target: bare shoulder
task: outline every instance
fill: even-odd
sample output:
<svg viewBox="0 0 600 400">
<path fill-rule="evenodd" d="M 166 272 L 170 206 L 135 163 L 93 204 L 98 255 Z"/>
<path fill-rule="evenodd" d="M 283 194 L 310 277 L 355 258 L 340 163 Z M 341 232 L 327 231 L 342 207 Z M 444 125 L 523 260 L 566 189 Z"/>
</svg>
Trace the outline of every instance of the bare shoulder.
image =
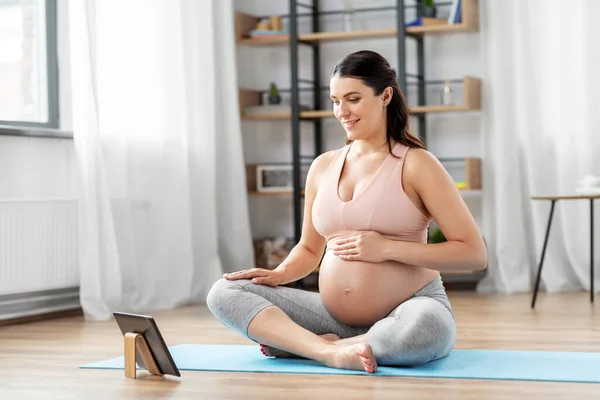
<svg viewBox="0 0 600 400">
<path fill-rule="evenodd" d="M 308 179 L 319 182 L 320 178 L 327 170 L 340 150 L 332 150 L 321 154 L 314 159 L 312 163 L 308 175 Z"/>
<path fill-rule="evenodd" d="M 404 168 L 406 172 L 411 173 L 416 173 L 423 172 L 422 168 L 435 170 L 438 169 L 444 169 L 440 161 L 430 152 L 424 149 L 416 148 L 411 148 L 406 154 L 404 164 Z"/>
<path fill-rule="evenodd" d="M 323 172 L 327 169 L 336 156 L 340 150 L 338 149 L 334 150 L 328 151 L 319 155 L 319 156 L 315 158 L 311 167 L 315 168 L 317 170 L 323 170 Z"/>
<path fill-rule="evenodd" d="M 321 154 L 314 159 L 309 169 L 306 180 L 306 184 L 305 189 L 306 199 L 310 199 L 315 195 L 317 190 L 320 185 L 321 180 L 327 170 L 333 161 L 335 157 L 339 150 L 332 150 Z"/>
<path fill-rule="evenodd" d="M 426 186 L 435 186 L 435 183 L 442 184 L 446 184 L 453 181 L 440 161 L 430 152 L 424 149 L 412 148 L 407 153 L 405 157 L 403 179 L 405 184 L 410 185 L 417 193 Z"/>
</svg>

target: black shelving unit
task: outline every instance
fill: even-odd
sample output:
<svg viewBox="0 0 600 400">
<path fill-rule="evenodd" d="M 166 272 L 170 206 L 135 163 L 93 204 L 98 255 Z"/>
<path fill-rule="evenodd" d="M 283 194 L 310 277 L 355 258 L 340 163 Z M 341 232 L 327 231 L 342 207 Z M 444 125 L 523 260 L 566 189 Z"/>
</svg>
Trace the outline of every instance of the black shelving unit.
<svg viewBox="0 0 600 400">
<path fill-rule="evenodd" d="M 300 82 L 309 83 L 313 88 L 314 110 L 321 110 L 320 54 L 320 45 L 316 43 L 305 43 L 312 49 L 312 57 L 313 75 L 312 80 L 303 79 L 299 78 L 298 59 L 298 50 L 301 43 L 298 39 L 298 7 L 301 6 L 309 9 L 313 32 L 320 32 L 319 0 L 312 0 L 311 6 L 300 3 L 296 0 L 290 0 L 290 19 L 289 24 L 291 79 L 291 103 L 292 107 L 291 122 L 293 178 L 293 192 L 294 242 L 298 243 L 301 237 L 302 219 L 302 208 L 301 163 L 302 159 L 313 159 L 322 153 L 322 119 L 310 119 L 314 126 L 314 155 L 304 156 L 300 154 L 301 128 L 299 89 Z"/>
<path fill-rule="evenodd" d="M 405 11 L 412 8 L 411 18 L 425 15 L 422 0 L 417 0 L 412 4 L 405 4 L 403 0 L 397 0 L 393 6 L 352 9 L 353 14 L 380 11 L 395 12 L 395 27 L 348 32 L 321 31 L 321 23 L 324 15 L 345 14 L 346 10 L 319 10 L 319 0 L 307 0 L 310 4 L 296 0 L 289 0 L 289 14 L 277 16 L 288 21 L 288 32 L 274 37 L 253 38 L 250 33 L 260 21 L 273 16 L 256 16 L 236 11 L 236 40 L 238 44 L 252 46 L 287 46 L 290 52 L 290 87 L 280 90 L 290 95 L 290 111 L 274 111 L 268 114 L 246 114 L 244 109 L 249 106 L 261 106 L 265 92 L 260 90 L 240 88 L 239 97 L 241 118 L 247 120 L 290 120 L 291 135 L 292 167 L 293 242 L 298 243 L 301 237 L 303 214 L 303 187 L 302 176 L 307 165 L 323 152 L 322 119 L 335 117 L 329 107 L 321 103 L 324 98 L 323 92 L 329 90 L 328 82 L 321 82 L 321 44 L 339 40 L 348 41 L 379 38 L 393 38 L 397 51 L 396 73 L 399 85 L 411 106 L 411 123 L 414 131 L 427 145 L 427 115 L 431 113 L 472 111 L 481 109 L 481 79 L 464 75 L 462 79 L 425 80 L 425 37 L 430 35 L 475 32 L 479 31 L 478 0 L 461 0 L 462 8 L 459 22 L 449 24 L 443 19 L 432 19 L 420 26 L 405 27 Z M 448 104 L 428 105 L 426 87 L 442 83 L 463 84 L 462 100 Z M 462 162 L 464 166 L 462 189 L 477 191 L 481 189 L 481 158 L 464 156 L 463 158 L 440 160 L 447 162 Z M 302 45 L 311 50 L 312 64 L 312 76 L 299 76 L 299 50 Z M 314 130 L 314 150 L 309 154 L 301 154 L 302 133 L 311 123 Z M 416 71 L 406 72 L 406 42 L 414 39 L 416 46 Z M 461 282 L 480 280 L 478 276 L 459 271 L 451 277 Z M 300 93 L 312 93 L 313 101 L 311 110 L 301 108 Z M 310 18 L 311 32 L 299 32 L 300 18 Z M 454 0 L 436 1 L 436 6 L 453 6 Z M 410 92 L 406 89 L 416 87 L 414 101 L 409 101 Z M 271 194 L 287 196 L 291 193 L 284 190 Z M 260 194 L 253 191 L 250 181 L 248 191 L 253 195 Z M 296 286 L 305 286 L 302 279 Z"/>
<path fill-rule="evenodd" d="M 290 14 L 284 17 L 289 17 L 289 37 L 291 80 L 291 96 L 290 100 L 292 108 L 291 121 L 293 178 L 293 209 L 294 237 L 295 243 L 299 242 L 301 236 L 302 222 L 302 189 L 301 184 L 302 160 L 313 159 L 322 153 L 322 118 L 301 119 L 300 92 L 300 83 L 312 84 L 314 109 L 321 110 L 321 98 L 322 90 L 328 88 L 322 86 L 320 74 L 320 42 L 303 42 L 299 40 L 298 19 L 304 17 L 312 18 L 312 33 L 320 32 L 320 17 L 324 15 L 341 14 L 345 11 L 319 11 L 319 0 L 312 0 L 312 4 L 308 5 L 297 0 L 290 0 L 289 4 Z M 406 95 L 407 77 L 415 78 L 418 86 L 418 105 L 426 105 L 424 40 L 422 35 L 407 35 L 404 28 L 405 24 L 405 8 L 417 8 L 417 15 L 422 15 L 421 1 L 416 5 L 406 6 L 403 0 L 397 0 L 395 7 L 378 7 L 355 9 L 354 13 L 392 10 L 396 11 L 397 71 L 397 77 L 400 88 Z M 298 51 L 301 45 L 308 46 L 312 51 L 312 79 L 300 78 L 298 65 L 299 59 Z M 303 122 L 314 124 L 314 155 L 300 155 L 301 131 Z M 416 74 L 406 74 L 406 37 L 412 37 L 417 42 L 417 61 L 418 69 Z M 419 123 L 419 136 L 426 142 L 426 118 L 424 114 L 417 115 Z M 299 8 L 309 9 L 309 12 L 299 13 Z"/>
</svg>

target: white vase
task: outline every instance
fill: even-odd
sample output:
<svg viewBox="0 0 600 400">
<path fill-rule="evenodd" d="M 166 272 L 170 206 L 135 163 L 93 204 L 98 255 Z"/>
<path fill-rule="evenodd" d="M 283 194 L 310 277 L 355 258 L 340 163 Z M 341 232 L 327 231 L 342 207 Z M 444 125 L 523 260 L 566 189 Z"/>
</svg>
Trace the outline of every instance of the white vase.
<svg viewBox="0 0 600 400">
<path fill-rule="evenodd" d="M 344 15 L 344 30 L 347 32 L 353 31 L 355 30 L 355 26 L 354 13 L 351 11 L 347 11 Z"/>
<path fill-rule="evenodd" d="M 442 93 L 442 105 L 450 105 L 454 104 L 454 93 L 452 88 L 450 84 L 446 83 L 443 88 Z"/>
<path fill-rule="evenodd" d="M 354 0 L 342 0 L 343 7 L 345 11 L 343 15 L 343 19 L 344 31 L 349 32 L 355 30 L 356 26 L 355 25 L 354 2 Z"/>
</svg>

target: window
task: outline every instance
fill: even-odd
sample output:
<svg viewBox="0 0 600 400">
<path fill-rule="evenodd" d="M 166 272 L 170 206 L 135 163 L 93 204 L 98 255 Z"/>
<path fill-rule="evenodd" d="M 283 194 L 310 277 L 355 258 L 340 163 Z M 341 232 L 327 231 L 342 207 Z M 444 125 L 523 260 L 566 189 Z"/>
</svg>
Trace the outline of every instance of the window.
<svg viewBox="0 0 600 400">
<path fill-rule="evenodd" d="M 0 62 L 0 125 L 12 125 L 30 127 L 58 128 L 58 85 L 56 0 L 0 0 Z"/>
</svg>

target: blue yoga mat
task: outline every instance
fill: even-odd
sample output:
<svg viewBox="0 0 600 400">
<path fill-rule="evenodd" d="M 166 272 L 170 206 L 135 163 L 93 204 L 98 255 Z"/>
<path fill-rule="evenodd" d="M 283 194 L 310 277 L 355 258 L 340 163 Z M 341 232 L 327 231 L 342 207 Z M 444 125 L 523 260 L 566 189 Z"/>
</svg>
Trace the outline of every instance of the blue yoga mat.
<svg viewBox="0 0 600 400">
<path fill-rule="evenodd" d="M 176 364 L 180 370 L 233 372 L 253 372 L 307 374 L 348 374 L 357 375 L 479 379 L 551 381 L 600 383 L 600 353 L 482 350 L 453 350 L 447 357 L 416 367 L 393 367 L 379 366 L 376 373 L 370 374 L 365 372 L 328 368 L 314 361 L 305 359 L 290 359 L 265 357 L 260 351 L 258 345 L 225 345 L 186 344 L 169 347 Z M 81 367 L 85 369 L 124 369 L 124 357 L 119 357 L 86 365 Z"/>
</svg>

